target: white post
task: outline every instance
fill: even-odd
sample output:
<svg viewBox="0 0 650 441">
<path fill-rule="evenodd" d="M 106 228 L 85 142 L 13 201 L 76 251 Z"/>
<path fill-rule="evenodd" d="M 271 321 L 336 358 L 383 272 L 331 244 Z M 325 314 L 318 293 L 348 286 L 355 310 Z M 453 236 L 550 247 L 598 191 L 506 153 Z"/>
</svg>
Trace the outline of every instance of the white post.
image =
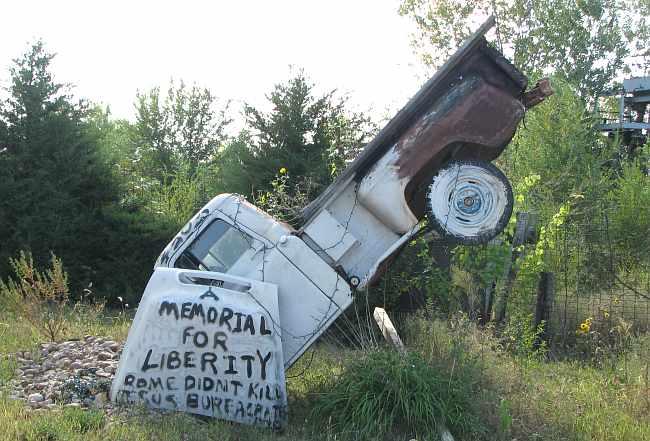
<svg viewBox="0 0 650 441">
<path fill-rule="evenodd" d="M 373 316 L 379 327 L 385 339 L 395 347 L 399 352 L 404 353 L 405 351 L 405 347 L 386 311 L 382 308 L 376 307 L 373 312 Z"/>
</svg>

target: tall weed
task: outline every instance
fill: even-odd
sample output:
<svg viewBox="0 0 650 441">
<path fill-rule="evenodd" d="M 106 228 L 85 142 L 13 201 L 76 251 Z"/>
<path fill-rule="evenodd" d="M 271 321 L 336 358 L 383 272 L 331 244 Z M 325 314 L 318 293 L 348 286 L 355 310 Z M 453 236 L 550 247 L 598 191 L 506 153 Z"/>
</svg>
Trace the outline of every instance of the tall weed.
<svg viewBox="0 0 650 441">
<path fill-rule="evenodd" d="M 53 253 L 51 259 L 51 268 L 41 271 L 35 268 L 31 254 L 21 251 L 18 259 L 10 259 L 10 263 L 15 273 L 16 280 L 9 278 L 6 283 L 0 279 L 0 296 L 20 317 L 26 320 L 43 335 L 53 341 L 61 337 L 66 325 L 65 315 L 69 297 L 69 291 L 67 281 L 68 277 L 63 269 L 61 261 Z"/>
</svg>

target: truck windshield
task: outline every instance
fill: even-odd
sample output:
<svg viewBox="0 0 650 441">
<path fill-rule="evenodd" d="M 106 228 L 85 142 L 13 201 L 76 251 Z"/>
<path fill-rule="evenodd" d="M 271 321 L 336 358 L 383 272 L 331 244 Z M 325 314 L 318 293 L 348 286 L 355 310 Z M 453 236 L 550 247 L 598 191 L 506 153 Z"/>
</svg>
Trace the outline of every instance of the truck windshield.
<svg viewBox="0 0 650 441">
<path fill-rule="evenodd" d="M 253 238 L 238 230 L 221 220 L 215 220 L 207 226 L 182 254 L 176 262 L 174 267 L 185 269 L 194 269 L 218 272 L 227 272 L 245 251 L 252 247 Z"/>
</svg>

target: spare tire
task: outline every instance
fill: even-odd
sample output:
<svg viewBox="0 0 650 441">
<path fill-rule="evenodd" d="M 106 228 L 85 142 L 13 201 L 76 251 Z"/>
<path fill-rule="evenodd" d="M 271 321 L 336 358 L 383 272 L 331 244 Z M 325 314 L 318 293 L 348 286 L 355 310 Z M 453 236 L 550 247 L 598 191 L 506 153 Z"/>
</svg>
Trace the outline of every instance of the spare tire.
<svg viewBox="0 0 650 441">
<path fill-rule="evenodd" d="M 507 225 L 512 213 L 513 205 L 513 195 L 511 186 L 504 173 L 491 163 L 477 160 L 451 161 L 434 176 L 427 192 L 427 214 L 430 226 L 436 230 L 444 239 L 464 244 L 481 244 L 486 243 L 501 233 Z"/>
</svg>

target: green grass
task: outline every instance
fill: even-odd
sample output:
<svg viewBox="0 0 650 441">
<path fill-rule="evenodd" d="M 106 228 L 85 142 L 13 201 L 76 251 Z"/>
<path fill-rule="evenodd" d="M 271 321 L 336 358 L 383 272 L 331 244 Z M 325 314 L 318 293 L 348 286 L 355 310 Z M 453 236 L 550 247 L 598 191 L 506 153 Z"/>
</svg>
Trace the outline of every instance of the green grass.
<svg viewBox="0 0 650 441">
<path fill-rule="evenodd" d="M 332 378 L 326 382 L 313 410 L 313 414 L 327 418 L 329 427 L 338 432 L 353 434 L 361 439 L 380 436 L 385 433 L 409 434 L 418 439 L 437 439 L 436 435 L 441 428 L 447 426 L 456 434 L 460 434 L 462 439 L 479 436 L 484 430 L 472 401 L 472 381 L 468 381 L 465 375 L 455 375 L 448 369 L 435 368 L 424 360 L 419 352 L 400 353 L 389 349 L 370 350 L 352 361 L 341 375 Z"/>
<path fill-rule="evenodd" d="M 632 349 L 599 367 L 567 357 L 562 361 L 539 361 L 515 357 L 501 349 L 500 342 L 488 331 L 482 331 L 464 320 L 445 321 L 410 318 L 405 325 L 404 341 L 422 362 L 422 375 L 434 371 L 441 382 L 462 382 L 470 394 L 472 413 L 469 417 L 477 417 L 476 430 L 466 430 L 462 440 L 571 440 L 638 441 L 650 439 L 650 389 L 648 367 L 650 338 L 636 338 Z M 414 426 L 396 424 L 389 433 L 351 432 L 337 426 L 331 416 L 318 411 L 316 403 L 342 387 L 336 387 L 338 379 L 347 378 L 347 387 L 358 387 L 354 370 L 367 353 L 321 346 L 301 359 L 287 374 L 289 401 L 289 425 L 283 433 L 277 433 L 215 420 L 206 420 L 183 414 L 159 414 L 136 408 L 129 416 L 108 417 L 102 411 L 59 408 L 49 411 L 29 411 L 20 403 L 9 400 L 0 392 L 0 439 L 21 441 L 44 440 L 52 441 L 167 440 L 287 440 L 410 439 L 414 432 Z M 109 312 L 78 311 L 69 317 L 67 337 L 82 337 L 88 334 L 100 335 L 119 340 L 125 338 L 131 315 Z M 8 325 L 0 328 L 0 382 L 4 383 L 13 376 L 15 367 L 5 355 L 18 350 L 35 350 L 41 337 L 23 321 L 3 312 L 0 322 Z M 409 387 L 394 388 L 413 412 L 423 406 L 419 399 L 408 403 Z M 436 439 L 434 434 L 418 434 L 418 439 Z M 448 396 L 442 396 L 442 403 L 456 403 Z M 384 399 L 383 404 L 391 412 L 390 402 Z"/>
<path fill-rule="evenodd" d="M 120 417 L 110 420 L 99 410 L 61 409 L 45 412 L 26 412 L 21 405 L 0 398 L 0 423 L 4 429 L 0 439 L 34 441 L 93 441 L 122 440 L 126 441 L 173 440 L 224 440 L 257 439 L 263 440 L 277 438 L 274 434 L 258 429 L 243 427 L 220 421 L 204 421 L 188 415 L 178 414 L 168 414 L 164 415 L 147 412 L 143 409 L 136 409 L 130 417 Z M 310 439 L 296 437 L 290 439 Z"/>
</svg>

